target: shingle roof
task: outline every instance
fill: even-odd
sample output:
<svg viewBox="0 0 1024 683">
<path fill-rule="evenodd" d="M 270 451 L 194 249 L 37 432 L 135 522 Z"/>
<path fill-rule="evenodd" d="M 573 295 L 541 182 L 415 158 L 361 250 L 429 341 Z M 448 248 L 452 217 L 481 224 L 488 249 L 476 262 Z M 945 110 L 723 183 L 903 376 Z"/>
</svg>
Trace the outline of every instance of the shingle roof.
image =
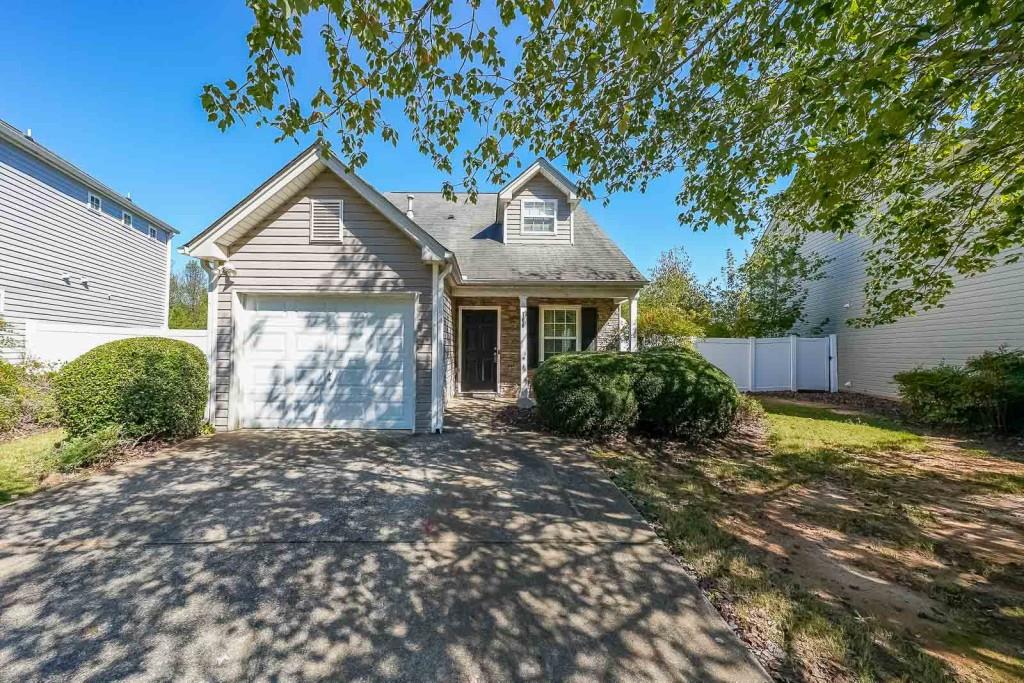
<svg viewBox="0 0 1024 683">
<path fill-rule="evenodd" d="M 575 244 L 562 246 L 523 244 L 502 244 L 501 239 L 501 225 L 495 221 L 497 200 L 497 193 L 479 193 L 476 205 L 463 201 L 452 203 L 436 192 L 384 192 L 384 196 L 400 209 L 405 210 L 409 193 L 414 195 L 414 220 L 439 242 L 456 255 L 462 275 L 468 282 L 489 281 L 635 282 L 641 284 L 646 280 L 629 259 L 603 231 L 581 205 L 575 209 Z"/>
</svg>

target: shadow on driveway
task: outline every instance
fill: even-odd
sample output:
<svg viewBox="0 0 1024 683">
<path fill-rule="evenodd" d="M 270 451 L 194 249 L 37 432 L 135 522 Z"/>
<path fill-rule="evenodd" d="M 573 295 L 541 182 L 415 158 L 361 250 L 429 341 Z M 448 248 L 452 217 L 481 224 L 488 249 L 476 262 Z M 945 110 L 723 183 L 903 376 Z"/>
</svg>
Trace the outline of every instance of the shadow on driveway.
<svg viewBox="0 0 1024 683">
<path fill-rule="evenodd" d="M 535 680 L 757 680 L 763 675 L 748 653 L 623 497 L 571 441 L 532 433 L 491 431 L 486 404 L 467 402 L 455 405 L 443 436 L 364 432 L 244 431 L 195 439 L 154 458 L 0 508 L 0 679 L 15 680 L 58 678 L 87 680 L 142 679 Z"/>
</svg>

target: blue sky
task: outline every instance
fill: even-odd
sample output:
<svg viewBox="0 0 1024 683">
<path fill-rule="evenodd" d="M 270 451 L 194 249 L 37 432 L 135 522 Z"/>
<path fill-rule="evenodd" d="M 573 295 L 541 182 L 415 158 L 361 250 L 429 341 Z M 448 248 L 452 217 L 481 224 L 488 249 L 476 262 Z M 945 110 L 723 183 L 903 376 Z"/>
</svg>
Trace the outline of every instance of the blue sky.
<svg viewBox="0 0 1024 683">
<path fill-rule="evenodd" d="M 59 12 L 52 3 L 8 0 L 0 30 L 0 84 L 0 117 L 20 129 L 31 128 L 37 140 L 120 192 L 130 193 L 136 203 L 181 230 L 178 245 L 209 224 L 302 149 L 293 142 L 274 143 L 274 131 L 239 125 L 224 133 L 207 121 L 198 99 L 203 84 L 242 76 L 247 62 L 246 33 L 252 24 L 250 14 L 241 1 L 119 2 L 104 0 L 61 3 Z M 699 277 L 717 276 L 726 247 L 741 251 L 748 245 L 726 229 L 701 234 L 679 225 L 674 198 L 683 179 L 680 173 L 653 182 L 647 193 L 615 194 L 607 207 L 592 201 L 588 206 L 605 229 L 646 274 L 660 252 L 678 244 L 687 247 Z M 411 144 L 388 145 L 375 140 L 368 145 L 369 163 L 359 173 L 380 190 L 438 191 L 442 178 Z M 301 86 L 324 74 L 316 54 L 311 51 L 298 65 Z M 186 259 L 175 254 L 176 267 Z"/>
</svg>

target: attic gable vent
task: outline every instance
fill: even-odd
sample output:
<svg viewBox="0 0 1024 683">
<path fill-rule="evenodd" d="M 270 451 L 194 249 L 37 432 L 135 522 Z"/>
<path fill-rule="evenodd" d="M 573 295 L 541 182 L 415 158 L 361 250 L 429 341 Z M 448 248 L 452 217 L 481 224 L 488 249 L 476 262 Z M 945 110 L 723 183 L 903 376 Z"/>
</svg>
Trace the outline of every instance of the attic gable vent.
<svg viewBox="0 0 1024 683">
<path fill-rule="evenodd" d="M 311 199 L 310 226 L 310 242 L 329 242 L 338 243 L 342 241 L 344 228 L 343 221 L 343 200 Z"/>
</svg>

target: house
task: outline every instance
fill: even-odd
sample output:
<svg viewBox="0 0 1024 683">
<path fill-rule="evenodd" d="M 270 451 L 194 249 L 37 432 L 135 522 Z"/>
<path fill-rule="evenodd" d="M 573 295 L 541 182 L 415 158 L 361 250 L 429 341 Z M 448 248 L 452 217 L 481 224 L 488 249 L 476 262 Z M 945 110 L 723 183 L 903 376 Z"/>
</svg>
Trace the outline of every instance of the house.
<svg viewBox="0 0 1024 683">
<path fill-rule="evenodd" d="M 1011 348 L 1024 348 L 1024 262 L 997 266 L 986 272 L 969 278 L 957 277 L 955 287 L 943 302 L 943 306 L 888 324 L 864 328 L 850 327 L 846 321 L 863 315 L 865 308 L 864 286 L 866 277 L 863 254 L 871 244 L 865 237 L 851 233 L 840 239 L 829 233 L 811 233 L 806 240 L 803 249 L 833 258 L 826 268 L 826 278 L 810 284 L 804 311 L 807 329 L 824 322 L 822 332 L 837 335 L 839 390 L 896 398 L 898 390 L 892 379 L 896 373 L 922 365 L 933 366 L 939 363 L 961 364 L 969 358 L 1005 345 Z"/>
<path fill-rule="evenodd" d="M 183 252 L 201 260 L 211 275 L 210 310 L 211 377 L 210 416 L 217 430 L 251 427 L 347 427 L 436 431 L 442 428 L 445 400 L 458 392 L 512 395 L 528 401 L 530 372 L 544 359 L 568 351 L 618 348 L 635 342 L 636 300 L 645 278 L 580 205 L 577 187 L 548 162 L 539 159 L 497 193 L 481 193 L 476 204 L 447 202 L 439 193 L 380 192 L 312 145 L 186 245 Z M 624 302 L 632 312 L 628 325 L 620 310 Z"/>
<path fill-rule="evenodd" d="M 76 323 L 90 326 L 166 328 L 171 245 L 176 230 L 40 144 L 31 136 L 0 120 L 0 315 L 7 323 L 5 334 L 14 344 L 1 345 L 0 351 L 7 360 L 21 360 L 25 350 L 25 338 L 36 322 Z"/>
</svg>

